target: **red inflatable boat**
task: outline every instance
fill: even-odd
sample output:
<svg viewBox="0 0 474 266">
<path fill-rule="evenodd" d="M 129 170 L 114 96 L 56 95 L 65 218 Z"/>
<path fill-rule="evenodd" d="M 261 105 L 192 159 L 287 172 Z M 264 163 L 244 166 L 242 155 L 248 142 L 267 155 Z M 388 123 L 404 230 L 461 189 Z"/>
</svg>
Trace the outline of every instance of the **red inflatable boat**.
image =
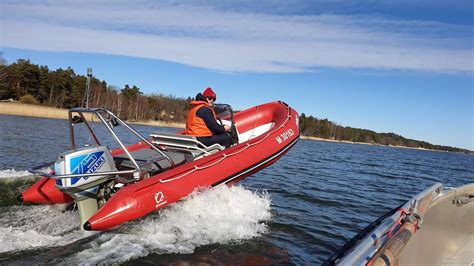
<svg viewBox="0 0 474 266">
<path fill-rule="evenodd" d="M 179 132 L 175 134 L 163 133 L 152 133 L 150 139 L 145 138 L 112 113 L 104 109 L 92 109 L 76 108 L 69 111 L 70 128 L 72 149 L 60 155 L 56 162 L 31 168 L 30 172 L 44 176 L 41 180 L 25 191 L 20 197 L 21 201 L 49 204 L 76 202 L 84 230 L 107 230 L 160 209 L 185 197 L 200 187 L 214 187 L 225 184 L 230 185 L 270 165 L 276 161 L 293 147 L 299 139 L 299 121 L 297 112 L 282 101 L 278 101 L 257 106 L 234 114 L 229 105 L 216 105 L 219 123 L 231 125 L 234 145 L 226 149 L 218 144 L 207 147 L 192 137 Z M 101 143 L 94 124 L 89 121 L 96 116 L 106 128 L 102 132 L 109 132 L 117 142 L 119 147 L 111 151 Z M 142 141 L 126 147 L 113 127 L 122 125 Z M 78 148 L 75 136 L 81 124 L 92 136 L 96 144 Z"/>
</svg>

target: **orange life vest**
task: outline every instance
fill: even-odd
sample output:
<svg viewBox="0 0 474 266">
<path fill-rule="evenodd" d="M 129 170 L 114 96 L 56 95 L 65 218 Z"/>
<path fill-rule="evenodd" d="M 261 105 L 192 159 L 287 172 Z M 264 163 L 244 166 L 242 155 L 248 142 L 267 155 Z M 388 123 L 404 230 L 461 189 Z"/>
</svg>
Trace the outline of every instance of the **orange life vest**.
<svg viewBox="0 0 474 266">
<path fill-rule="evenodd" d="M 186 128 L 186 135 L 188 135 L 202 137 L 212 136 L 213 134 L 211 130 L 207 127 L 203 119 L 197 116 L 196 114 L 199 109 L 200 108 L 204 106 L 209 107 L 211 110 L 213 114 L 214 119 L 216 119 L 216 115 L 211 105 L 204 101 L 192 101 L 191 104 L 193 106 L 190 111 L 187 119 Z"/>
</svg>

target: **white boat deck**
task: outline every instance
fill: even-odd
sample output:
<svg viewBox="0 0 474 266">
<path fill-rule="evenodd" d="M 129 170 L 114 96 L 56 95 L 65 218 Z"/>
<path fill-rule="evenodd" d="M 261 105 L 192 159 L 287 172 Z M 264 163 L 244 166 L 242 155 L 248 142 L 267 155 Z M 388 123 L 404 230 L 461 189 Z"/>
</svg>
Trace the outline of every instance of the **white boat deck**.
<svg viewBox="0 0 474 266">
<path fill-rule="evenodd" d="M 463 245 L 463 247 L 458 250 L 454 256 L 448 259 L 450 261 L 445 261 L 446 264 L 463 265 L 474 265 L 474 235 L 470 240 Z"/>
</svg>

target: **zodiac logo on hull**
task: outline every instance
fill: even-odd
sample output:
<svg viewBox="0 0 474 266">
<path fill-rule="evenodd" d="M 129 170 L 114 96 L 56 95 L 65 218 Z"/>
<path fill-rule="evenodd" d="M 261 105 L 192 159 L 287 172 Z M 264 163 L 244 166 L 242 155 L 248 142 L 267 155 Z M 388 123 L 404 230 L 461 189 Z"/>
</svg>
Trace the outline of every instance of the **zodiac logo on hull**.
<svg viewBox="0 0 474 266">
<path fill-rule="evenodd" d="M 161 192 L 157 192 L 154 196 L 155 201 L 156 203 L 155 208 L 158 208 L 163 205 L 167 203 L 167 200 L 166 202 L 164 194 L 160 191 Z"/>
</svg>

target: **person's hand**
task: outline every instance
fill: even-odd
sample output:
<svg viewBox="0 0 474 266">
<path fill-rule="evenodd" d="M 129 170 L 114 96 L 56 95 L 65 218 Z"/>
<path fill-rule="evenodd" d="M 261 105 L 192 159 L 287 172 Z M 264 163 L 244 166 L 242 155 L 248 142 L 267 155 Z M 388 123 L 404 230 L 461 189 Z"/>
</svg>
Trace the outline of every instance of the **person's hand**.
<svg viewBox="0 0 474 266">
<path fill-rule="evenodd" d="M 225 131 L 230 131 L 231 127 L 228 125 L 224 125 Z"/>
</svg>

